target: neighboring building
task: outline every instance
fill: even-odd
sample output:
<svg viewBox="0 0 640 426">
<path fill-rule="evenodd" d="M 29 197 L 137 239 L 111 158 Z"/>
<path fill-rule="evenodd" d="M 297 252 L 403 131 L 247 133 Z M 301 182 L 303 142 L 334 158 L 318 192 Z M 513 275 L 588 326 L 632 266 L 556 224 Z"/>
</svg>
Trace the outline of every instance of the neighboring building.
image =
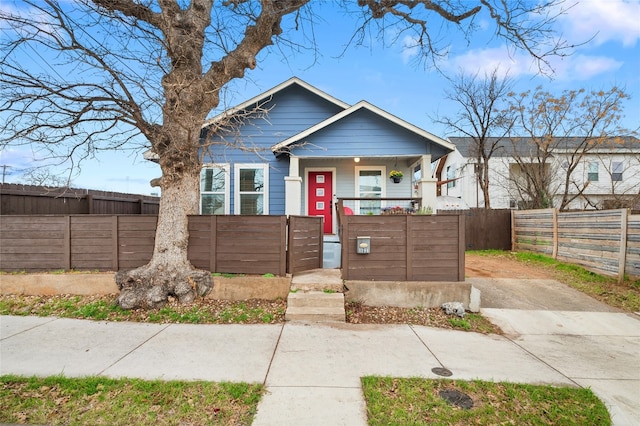
<svg viewBox="0 0 640 426">
<path fill-rule="evenodd" d="M 627 207 L 640 210 L 640 139 L 633 137 L 611 138 L 611 143 L 607 143 L 586 153 L 570 176 L 571 183 L 569 192 L 572 196 L 582 190 L 582 194 L 575 198 L 565 209 L 601 209 Z M 441 160 L 436 169 L 441 172 L 437 179 L 447 181 L 441 187 L 441 194 L 462 198 L 470 207 L 484 207 L 484 196 L 477 182 L 476 169 L 476 145 L 470 137 L 450 137 L 449 140 L 456 146 L 456 150 Z M 516 151 L 520 158 L 526 158 L 535 146 L 528 138 L 518 138 L 515 147 L 510 139 L 507 138 L 500 142 L 499 147 L 489 161 L 490 197 L 491 208 L 524 208 L 523 198 L 512 182 L 519 174 L 520 167 L 513 156 Z M 556 149 L 545 166 L 551 171 L 554 180 L 551 186 L 553 191 L 553 207 L 559 207 L 563 196 L 565 172 L 571 153 L 575 151 L 576 138 L 563 138 L 562 143 L 563 149 Z"/>
<path fill-rule="evenodd" d="M 413 197 L 421 199 L 421 206 L 436 208 L 436 181 L 431 175 L 431 164 L 455 149 L 452 144 L 365 101 L 349 105 L 295 77 L 209 120 L 203 127 L 204 164 L 201 177 L 201 214 L 275 214 L 324 216 L 324 234 L 337 234 L 337 228 L 334 204 L 337 198 L 354 197 L 402 198 Z M 379 213 L 385 206 L 384 202 L 355 203 L 356 214 Z M 398 184 L 392 183 L 388 172 L 398 169 L 404 173 L 404 179 Z M 234 117 L 235 126 L 228 124 L 230 115 Z"/>
</svg>

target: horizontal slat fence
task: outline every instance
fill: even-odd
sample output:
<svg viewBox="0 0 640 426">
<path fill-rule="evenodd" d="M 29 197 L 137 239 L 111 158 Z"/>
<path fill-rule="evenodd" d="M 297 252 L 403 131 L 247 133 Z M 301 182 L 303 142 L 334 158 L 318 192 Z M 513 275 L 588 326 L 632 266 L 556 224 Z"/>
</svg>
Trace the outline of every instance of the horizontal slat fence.
<svg viewBox="0 0 640 426">
<path fill-rule="evenodd" d="M 323 223 L 321 217 L 303 216 L 289 216 L 290 223 L 287 243 L 288 251 L 288 272 L 294 273 L 323 267 Z"/>
<path fill-rule="evenodd" d="M 342 235 L 341 233 L 343 278 L 349 280 L 408 281 L 464 281 L 465 215 L 408 215 L 350 216 L 342 215 L 341 219 Z M 371 237 L 370 254 L 357 254 L 357 239 L 360 235 Z"/>
<path fill-rule="evenodd" d="M 157 214 L 159 207 L 159 197 L 93 190 L 85 190 L 70 188 L 52 188 L 48 187 L 5 183 L 0 185 L 0 215 L 39 215 L 112 214 L 126 215 L 133 214 Z"/>
<path fill-rule="evenodd" d="M 0 270 L 7 271 L 91 270 L 110 271 L 131 269 L 146 264 L 151 258 L 153 252 L 157 215 L 123 215 L 80 215 L 52 216 L 0 216 Z M 189 216 L 190 239 L 188 255 L 194 266 L 216 272 L 259 274 L 271 273 L 282 276 L 287 273 L 287 233 L 299 236 L 306 233 L 304 249 L 299 255 L 303 261 L 293 261 L 298 270 L 317 268 L 322 266 L 322 243 L 321 218 L 304 218 L 293 223 L 294 228 L 288 225 L 286 216 Z M 315 250 L 310 249 L 313 239 L 316 246 Z M 298 247 L 298 243 L 294 240 L 293 247 Z"/>
<path fill-rule="evenodd" d="M 571 212 L 559 212 L 554 209 L 514 211 L 512 218 L 513 237 L 512 235 L 513 250 L 523 250 L 543 253 L 558 259 L 579 265 L 602 275 L 617 276 L 621 282 L 625 274 L 636 277 L 640 275 L 640 215 L 629 215 L 628 209 L 614 210 Z"/>
<path fill-rule="evenodd" d="M 189 224 L 190 239 L 189 250 L 189 258 L 196 267 L 218 272 L 233 273 L 262 274 L 269 273 L 282 276 L 286 274 L 286 239 L 287 218 L 283 216 L 212 216 L 191 216 Z"/>
</svg>

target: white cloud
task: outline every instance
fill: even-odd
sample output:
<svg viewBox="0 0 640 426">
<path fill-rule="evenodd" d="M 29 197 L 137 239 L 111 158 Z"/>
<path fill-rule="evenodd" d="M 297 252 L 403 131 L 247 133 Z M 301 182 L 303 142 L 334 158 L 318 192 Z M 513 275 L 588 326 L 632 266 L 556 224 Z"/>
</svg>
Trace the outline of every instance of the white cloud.
<svg viewBox="0 0 640 426">
<path fill-rule="evenodd" d="M 593 43 L 597 46 L 609 41 L 621 42 L 624 47 L 633 47 L 640 38 L 640 25 L 638 21 L 640 14 L 640 0 L 582 0 L 567 11 L 566 15 L 561 16 L 558 20 L 562 28 L 565 37 L 573 43 L 585 42 L 593 37 Z"/>
<path fill-rule="evenodd" d="M 603 56 L 596 56 L 577 54 L 553 61 L 552 65 L 555 70 L 555 75 L 558 79 L 567 80 L 580 80 L 578 81 L 588 80 L 599 75 L 618 70 L 624 64 L 611 58 Z"/>
<path fill-rule="evenodd" d="M 525 76 L 534 76 L 539 74 L 539 70 L 535 61 L 527 54 L 523 52 L 514 53 L 505 47 L 498 47 L 485 49 L 471 50 L 464 54 L 450 58 L 442 67 L 448 71 L 457 73 L 461 71 L 467 74 L 477 74 L 482 75 L 492 73 L 496 68 L 500 77 L 507 74 L 513 78 Z M 548 59 L 551 70 L 544 70 L 552 77 L 559 80 L 588 80 L 599 75 L 611 72 L 620 68 L 624 64 L 609 57 L 579 54 L 575 54 L 562 58 L 553 57 Z"/>
<path fill-rule="evenodd" d="M 403 38 L 402 43 L 402 48 L 401 57 L 404 64 L 409 63 L 415 57 L 420 54 L 420 48 L 418 39 L 416 37 L 407 35 Z"/>
<path fill-rule="evenodd" d="M 524 75 L 532 75 L 537 74 L 538 70 L 534 62 L 530 56 L 522 52 L 513 53 L 503 46 L 503 47 L 470 50 L 461 55 L 451 57 L 442 64 L 442 68 L 448 71 L 456 73 L 461 71 L 466 74 L 478 74 L 480 75 L 489 74 L 496 70 L 500 76 L 508 75 L 515 78 Z"/>
</svg>

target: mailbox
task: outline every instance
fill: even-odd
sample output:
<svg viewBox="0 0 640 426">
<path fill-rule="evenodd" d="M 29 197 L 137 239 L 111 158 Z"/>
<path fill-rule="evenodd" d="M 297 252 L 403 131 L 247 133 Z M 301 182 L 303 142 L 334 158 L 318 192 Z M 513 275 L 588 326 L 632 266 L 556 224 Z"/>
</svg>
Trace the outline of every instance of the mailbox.
<svg viewBox="0 0 640 426">
<path fill-rule="evenodd" d="M 370 236 L 359 236 L 355 238 L 357 239 L 357 244 L 356 246 L 357 250 L 357 254 L 370 254 L 371 238 Z"/>
</svg>

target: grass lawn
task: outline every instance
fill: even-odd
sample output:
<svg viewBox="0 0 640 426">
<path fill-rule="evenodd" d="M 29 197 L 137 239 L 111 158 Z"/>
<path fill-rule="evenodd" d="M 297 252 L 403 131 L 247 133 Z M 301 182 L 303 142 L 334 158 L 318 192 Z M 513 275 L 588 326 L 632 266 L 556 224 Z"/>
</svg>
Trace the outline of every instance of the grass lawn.
<svg viewBox="0 0 640 426">
<path fill-rule="evenodd" d="M 588 389 L 477 381 L 460 381 L 440 379 L 364 377 L 362 383 L 367 406 L 368 422 L 372 426 L 407 425 L 517 425 L 611 425 L 610 417 L 604 404 Z M 446 401 L 440 394 L 441 391 L 459 391 L 470 398 L 473 406 L 469 408 L 463 408 Z"/>
<path fill-rule="evenodd" d="M 165 381 L 146 381 L 134 379 L 117 380 L 98 377 L 76 378 L 72 379 L 58 376 L 46 378 L 23 378 L 15 376 L 0 376 L 0 423 L 91 425 L 246 425 L 251 423 L 264 388 L 257 384 Z"/>
</svg>

